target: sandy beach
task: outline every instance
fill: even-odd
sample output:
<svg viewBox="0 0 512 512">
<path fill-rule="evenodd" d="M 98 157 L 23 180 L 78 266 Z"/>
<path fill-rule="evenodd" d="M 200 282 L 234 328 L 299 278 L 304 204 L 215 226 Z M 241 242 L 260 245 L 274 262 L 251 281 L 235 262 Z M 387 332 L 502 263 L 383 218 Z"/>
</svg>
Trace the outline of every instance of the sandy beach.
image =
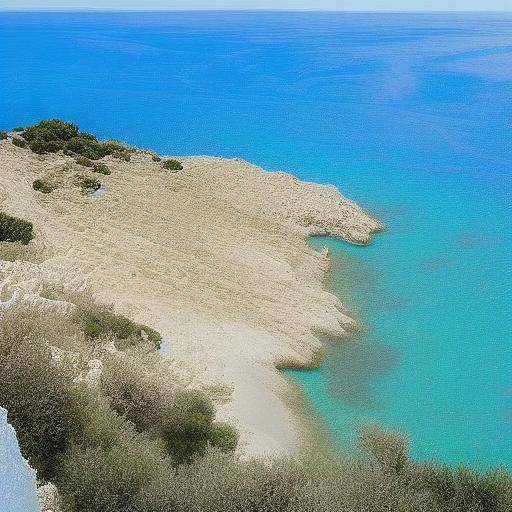
<svg viewBox="0 0 512 512">
<path fill-rule="evenodd" d="M 247 455 L 294 451 L 301 444 L 303 424 L 290 405 L 291 385 L 275 368 L 284 365 L 308 365 L 321 349 L 318 333 L 342 335 L 355 324 L 338 299 L 324 289 L 323 279 L 329 263 L 328 254 L 315 251 L 306 242 L 310 235 L 328 235 L 363 245 L 370 242 L 371 234 L 382 229 L 381 224 L 339 193 L 335 187 L 303 182 L 286 173 L 271 173 L 241 160 L 206 157 L 179 157 L 185 169 L 175 173 L 165 171 L 149 152 L 136 151 L 129 163 L 106 156 L 112 175 L 99 177 L 106 191 L 100 198 L 83 195 L 73 183 L 76 173 L 91 173 L 63 154 L 38 155 L 0 140 L 0 204 L 2 211 L 33 221 L 37 241 L 53 255 L 49 261 L 30 267 L 38 270 L 13 273 L 11 284 L 36 290 L 46 269 L 64 281 L 84 276 L 99 300 L 114 304 L 117 311 L 158 330 L 170 342 L 165 356 L 170 378 L 188 387 L 206 389 L 216 401 L 219 418 L 232 422 L 241 431 L 240 451 Z M 62 185 L 49 195 L 31 189 L 35 178 L 51 177 Z"/>
</svg>

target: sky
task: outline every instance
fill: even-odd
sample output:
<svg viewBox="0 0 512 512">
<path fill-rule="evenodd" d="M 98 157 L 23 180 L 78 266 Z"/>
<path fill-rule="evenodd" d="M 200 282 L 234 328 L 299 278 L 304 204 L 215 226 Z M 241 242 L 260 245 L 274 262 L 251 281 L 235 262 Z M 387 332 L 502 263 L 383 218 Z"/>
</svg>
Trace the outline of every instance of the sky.
<svg viewBox="0 0 512 512">
<path fill-rule="evenodd" d="M 145 10 L 156 9 L 175 10 L 212 9 L 301 9 L 378 11 L 385 10 L 399 11 L 422 10 L 464 11 L 479 10 L 512 10 L 512 0 L 2 0 L 0 9 L 62 9 L 66 8 L 121 9 L 141 9 Z"/>
</svg>

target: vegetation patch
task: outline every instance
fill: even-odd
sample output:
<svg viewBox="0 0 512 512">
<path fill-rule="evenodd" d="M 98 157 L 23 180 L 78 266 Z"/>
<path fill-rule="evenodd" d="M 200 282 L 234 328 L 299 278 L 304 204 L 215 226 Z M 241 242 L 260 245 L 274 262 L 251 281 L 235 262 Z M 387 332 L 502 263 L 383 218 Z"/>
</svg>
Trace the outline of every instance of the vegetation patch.
<svg viewBox="0 0 512 512">
<path fill-rule="evenodd" d="M 59 151 L 63 151 L 68 155 L 77 155 L 82 156 L 90 160 L 97 160 L 105 156 L 127 151 L 126 147 L 114 141 L 101 142 L 94 135 L 80 131 L 76 124 L 71 123 L 56 119 L 44 120 L 36 125 L 25 128 L 21 135 L 28 144 L 31 150 L 39 154 L 46 153 L 54 153 Z"/>
<path fill-rule="evenodd" d="M 82 166 L 89 167 L 93 167 L 94 164 L 93 163 L 89 158 L 80 155 L 75 159 L 76 163 Z"/>
<path fill-rule="evenodd" d="M 136 323 L 124 316 L 115 314 L 111 306 L 98 304 L 91 301 L 89 302 L 78 304 L 74 319 L 81 327 L 84 333 L 89 337 L 94 339 L 102 336 L 113 335 L 116 339 L 116 346 L 120 349 L 125 349 L 142 343 L 148 341 L 157 348 L 159 348 L 162 337 L 158 332 L 146 326 Z"/>
<path fill-rule="evenodd" d="M 33 224 L 29 221 L 8 215 L 0 211 L 0 241 L 9 242 L 19 242 L 25 245 L 29 243 L 33 238 Z"/>
<path fill-rule="evenodd" d="M 26 129 L 23 127 L 17 126 L 19 127 L 15 127 L 11 130 L 14 132 L 18 132 L 16 133 L 22 132 Z"/>
<path fill-rule="evenodd" d="M 20 138 L 14 137 L 12 140 L 12 144 L 18 147 L 23 148 L 27 147 L 27 145 L 26 141 Z"/>
<path fill-rule="evenodd" d="M 174 159 L 169 159 L 163 162 L 163 168 L 167 170 L 176 171 L 182 170 L 183 168 L 182 163 Z"/>
<path fill-rule="evenodd" d="M 80 188 L 81 188 L 83 193 L 92 193 L 101 188 L 101 182 L 95 178 L 90 177 L 86 176 L 78 176 L 77 183 Z"/>
<path fill-rule="evenodd" d="M 215 411 L 211 401 L 205 394 L 195 391 L 182 391 L 175 397 L 174 401 L 162 410 L 159 418 L 158 429 L 165 442 L 166 448 L 176 464 L 189 463 L 198 455 L 204 456 L 208 447 L 215 447 L 227 451 L 235 450 L 238 440 L 238 436 L 235 430 L 227 424 L 214 422 Z"/>
<path fill-rule="evenodd" d="M 81 415 L 75 404 L 73 393 L 71 376 L 57 368 L 52 362 L 50 350 L 43 342 L 44 333 L 39 332 L 34 322 L 35 318 L 29 314 L 21 315 L 9 311 L 0 324 L 0 405 L 8 410 L 8 420 L 15 428 L 23 454 L 38 471 L 38 477 L 51 478 L 55 476 L 58 458 L 66 451 L 73 436 L 80 429 Z"/>
<path fill-rule="evenodd" d="M 48 180 L 42 179 L 36 179 L 33 183 L 33 189 L 42 193 L 46 194 L 50 193 L 58 188 L 56 184 Z"/>
<path fill-rule="evenodd" d="M 131 160 L 131 155 L 129 151 L 124 150 L 122 151 L 118 151 L 114 153 L 113 154 L 114 157 L 118 159 L 126 162 L 130 162 Z"/>
<path fill-rule="evenodd" d="M 7 132 L 3 131 L 0 131 L 0 140 L 4 140 L 8 138 L 8 136 Z"/>
<path fill-rule="evenodd" d="M 237 435 L 231 427 L 214 421 L 215 411 L 210 401 L 200 392 L 168 389 L 169 378 L 156 379 L 154 372 L 142 362 L 138 348 L 121 354 L 100 352 L 100 345 L 94 347 L 94 355 L 103 354 L 103 371 L 97 385 L 88 385 L 76 379 L 68 367 L 53 359 L 51 347 L 77 347 L 73 319 L 49 313 L 33 313 L 23 307 L 6 311 L 0 323 L 0 405 L 8 410 L 8 420 L 16 430 L 22 453 L 38 471 L 38 477 L 57 484 L 65 512 L 227 512 L 492 512 L 509 512 L 512 508 L 512 476 L 504 470 L 479 471 L 462 466 L 452 468 L 432 462 L 419 463 L 410 458 L 408 440 L 404 435 L 370 426 L 360 432 L 360 454 L 349 457 L 304 455 L 299 457 L 242 460 L 233 456 Z"/>
<path fill-rule="evenodd" d="M 155 162 L 160 162 L 162 160 L 160 156 L 156 155 L 153 155 L 152 157 L 152 161 Z"/>
<path fill-rule="evenodd" d="M 93 166 L 93 171 L 104 175 L 110 175 L 111 173 L 110 169 L 109 168 L 106 164 L 100 163 L 95 163 Z"/>
</svg>

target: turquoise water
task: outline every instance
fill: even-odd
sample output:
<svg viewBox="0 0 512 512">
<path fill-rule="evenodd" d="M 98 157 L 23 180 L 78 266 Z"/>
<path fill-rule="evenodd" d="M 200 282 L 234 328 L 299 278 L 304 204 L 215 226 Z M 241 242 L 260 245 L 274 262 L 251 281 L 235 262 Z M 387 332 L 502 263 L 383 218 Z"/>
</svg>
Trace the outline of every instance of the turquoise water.
<svg viewBox="0 0 512 512">
<path fill-rule="evenodd" d="M 330 240 L 315 240 L 311 243 L 332 247 L 333 267 L 330 286 L 355 312 L 365 329 L 350 342 L 332 344 L 321 370 L 293 373 L 340 448 L 350 448 L 358 424 L 374 421 L 409 432 L 416 458 L 435 456 L 450 463 L 464 460 L 483 467 L 499 463 L 512 467 L 511 249 L 512 89 L 512 15 L 508 14 L 221 13 L 5 13 L 0 13 L 0 130 L 54 116 L 68 119 L 103 137 L 114 137 L 164 153 L 239 156 L 271 169 L 285 169 L 306 180 L 333 183 L 388 224 L 388 230 L 369 247 L 356 247 Z"/>
</svg>

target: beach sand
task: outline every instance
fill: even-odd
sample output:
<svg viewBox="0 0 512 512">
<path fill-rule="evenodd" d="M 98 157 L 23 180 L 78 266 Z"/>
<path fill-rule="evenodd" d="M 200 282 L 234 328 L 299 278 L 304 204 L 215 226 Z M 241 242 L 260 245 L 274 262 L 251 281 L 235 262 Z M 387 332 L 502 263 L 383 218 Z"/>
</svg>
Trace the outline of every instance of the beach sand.
<svg viewBox="0 0 512 512">
<path fill-rule="evenodd" d="M 62 274 L 62 279 L 77 279 L 76 272 L 84 274 L 99 300 L 114 304 L 117 311 L 160 331 L 169 341 L 169 349 L 165 356 L 170 379 L 186 387 L 206 389 L 216 401 L 218 418 L 233 423 L 241 433 L 240 452 L 249 456 L 293 451 L 302 444 L 304 424 L 290 403 L 293 387 L 276 369 L 276 365 L 306 365 L 313 361 L 321 348 L 318 333 L 342 335 L 355 324 L 338 299 L 324 289 L 323 281 L 328 265 L 328 254 L 315 251 L 306 241 L 310 235 L 330 235 L 355 243 L 368 244 L 372 233 L 382 229 L 382 225 L 340 194 L 336 187 L 305 183 L 286 173 L 270 173 L 241 160 L 206 157 L 180 157 L 185 169 L 174 174 L 164 170 L 159 162 L 152 161 L 150 152 L 136 151 L 129 163 L 108 157 L 104 160 L 112 170 L 111 176 L 95 175 L 106 188 L 103 197 L 84 196 L 73 183 L 76 172 L 90 173 L 64 154 L 39 155 L 0 140 L 0 206 L 3 211 L 33 221 L 37 240 L 53 254 L 54 260 L 43 264 Z M 32 190 L 32 180 L 51 175 L 63 185 L 49 195 Z"/>
</svg>

